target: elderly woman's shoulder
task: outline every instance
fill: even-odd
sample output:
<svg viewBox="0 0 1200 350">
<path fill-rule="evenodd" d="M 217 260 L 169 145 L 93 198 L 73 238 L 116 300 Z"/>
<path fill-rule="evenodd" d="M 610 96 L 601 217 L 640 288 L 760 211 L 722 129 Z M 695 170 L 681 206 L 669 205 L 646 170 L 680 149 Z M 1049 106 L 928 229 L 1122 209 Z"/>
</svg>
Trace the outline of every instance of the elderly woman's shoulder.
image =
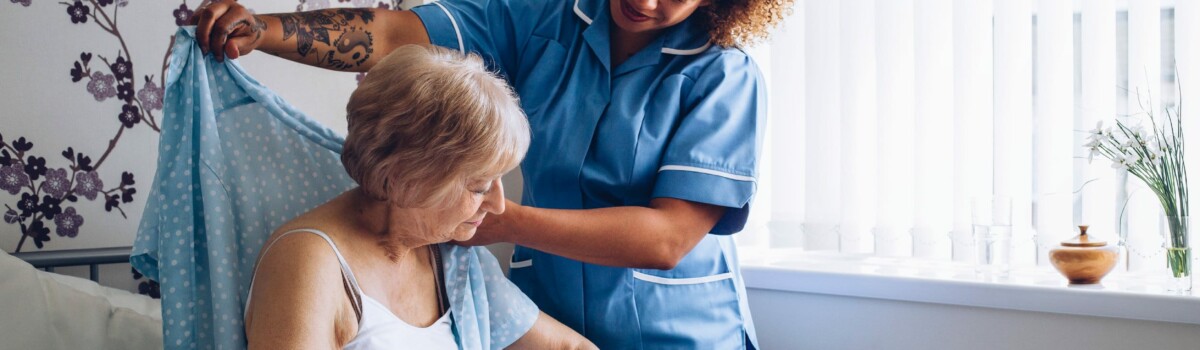
<svg viewBox="0 0 1200 350">
<path fill-rule="evenodd" d="M 333 297 L 338 297 L 342 291 L 342 272 L 338 257 L 331 245 L 321 236 L 307 232 L 288 230 L 281 230 L 273 234 L 261 253 L 255 273 L 255 290 L 270 290 L 273 296 L 282 297 L 276 292 L 289 290 L 287 299 L 302 300 L 322 300 Z"/>
</svg>

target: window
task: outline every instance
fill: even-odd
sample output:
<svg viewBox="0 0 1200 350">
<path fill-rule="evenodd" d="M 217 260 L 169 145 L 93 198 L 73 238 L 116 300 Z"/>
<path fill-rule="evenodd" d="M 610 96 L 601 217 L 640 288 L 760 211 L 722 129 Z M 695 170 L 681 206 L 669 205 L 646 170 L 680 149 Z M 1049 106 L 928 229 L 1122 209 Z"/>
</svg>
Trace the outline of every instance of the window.
<svg viewBox="0 0 1200 350">
<path fill-rule="evenodd" d="M 1046 265 L 1047 250 L 1077 233 L 1073 226 L 1087 222 L 1094 233 L 1114 243 L 1126 232 L 1130 269 L 1159 268 L 1162 260 L 1158 202 L 1140 181 L 1112 168 L 1105 158 L 1089 163 L 1083 146 L 1086 133 L 1099 122 L 1144 112 L 1139 103 L 1159 113 L 1184 101 L 1200 105 L 1200 4 L 1194 1 L 1122 0 L 811 0 L 798 2 L 787 24 L 765 45 L 752 50 L 770 84 L 770 117 L 759 190 L 748 229 L 737 237 L 742 246 L 797 247 L 809 250 L 973 261 L 969 202 L 974 196 L 999 195 L 1013 197 L 1015 265 Z M 1194 185 L 1200 177 L 1200 106 L 1184 110 L 1184 129 L 1193 146 L 1187 160 Z M 1182 96 L 1176 94 L 1176 71 L 1183 84 Z"/>
</svg>

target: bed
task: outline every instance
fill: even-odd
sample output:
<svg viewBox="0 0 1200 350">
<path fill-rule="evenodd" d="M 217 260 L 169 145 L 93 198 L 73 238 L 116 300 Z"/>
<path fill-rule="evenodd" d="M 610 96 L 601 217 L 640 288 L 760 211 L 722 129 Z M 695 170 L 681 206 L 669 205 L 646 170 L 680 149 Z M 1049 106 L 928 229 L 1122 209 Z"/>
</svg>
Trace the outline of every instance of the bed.
<svg viewBox="0 0 1200 350">
<path fill-rule="evenodd" d="M 0 251 L 0 311 L 0 349 L 163 349 L 161 306 L 158 300 L 123 290 L 102 286 L 95 282 L 99 277 L 99 265 L 128 262 L 130 247 L 9 254 Z M 89 266 L 91 280 L 53 273 L 54 268 L 68 266 Z"/>
</svg>

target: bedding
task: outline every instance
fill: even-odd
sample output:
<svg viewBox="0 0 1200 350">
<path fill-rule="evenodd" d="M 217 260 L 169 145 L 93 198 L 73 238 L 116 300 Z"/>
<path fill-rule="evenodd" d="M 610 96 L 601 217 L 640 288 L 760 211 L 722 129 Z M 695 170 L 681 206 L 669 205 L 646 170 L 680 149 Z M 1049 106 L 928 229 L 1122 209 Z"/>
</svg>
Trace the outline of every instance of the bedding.
<svg viewBox="0 0 1200 350">
<path fill-rule="evenodd" d="M 90 349 L 162 349 L 160 305 L 157 300 L 125 291 L 101 286 L 90 280 L 40 271 L 27 263 L 6 253 L 0 252 L 0 307 L 3 313 L 0 317 L 0 349 L 58 349 L 67 350 Z"/>
<path fill-rule="evenodd" d="M 306 116 L 248 75 L 234 59 L 220 62 L 202 54 L 193 37 L 194 27 L 182 27 L 177 33 L 166 78 L 163 121 L 157 169 L 130 261 L 140 272 L 159 283 L 163 301 L 163 335 L 166 348 L 245 349 L 242 311 L 259 250 L 275 227 L 355 186 L 339 162 L 343 138 Z M 462 349 L 497 349 L 511 344 L 531 327 L 539 312 L 535 305 L 503 275 L 493 255 L 484 248 L 441 245 L 456 340 Z"/>
</svg>

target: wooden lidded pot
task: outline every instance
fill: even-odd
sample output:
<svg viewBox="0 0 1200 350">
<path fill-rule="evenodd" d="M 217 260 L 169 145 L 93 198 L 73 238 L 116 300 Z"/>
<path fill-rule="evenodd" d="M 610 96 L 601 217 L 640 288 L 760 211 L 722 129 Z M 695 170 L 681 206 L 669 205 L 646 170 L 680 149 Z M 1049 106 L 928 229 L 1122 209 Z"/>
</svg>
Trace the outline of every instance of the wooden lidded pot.
<svg viewBox="0 0 1200 350">
<path fill-rule="evenodd" d="M 1096 284 L 1115 267 L 1118 257 L 1118 251 L 1116 246 L 1110 246 L 1104 241 L 1094 240 L 1087 232 L 1088 226 L 1083 224 L 1080 228 L 1080 235 L 1061 243 L 1061 247 L 1055 248 L 1050 251 L 1050 260 L 1054 267 L 1073 284 Z"/>
</svg>

